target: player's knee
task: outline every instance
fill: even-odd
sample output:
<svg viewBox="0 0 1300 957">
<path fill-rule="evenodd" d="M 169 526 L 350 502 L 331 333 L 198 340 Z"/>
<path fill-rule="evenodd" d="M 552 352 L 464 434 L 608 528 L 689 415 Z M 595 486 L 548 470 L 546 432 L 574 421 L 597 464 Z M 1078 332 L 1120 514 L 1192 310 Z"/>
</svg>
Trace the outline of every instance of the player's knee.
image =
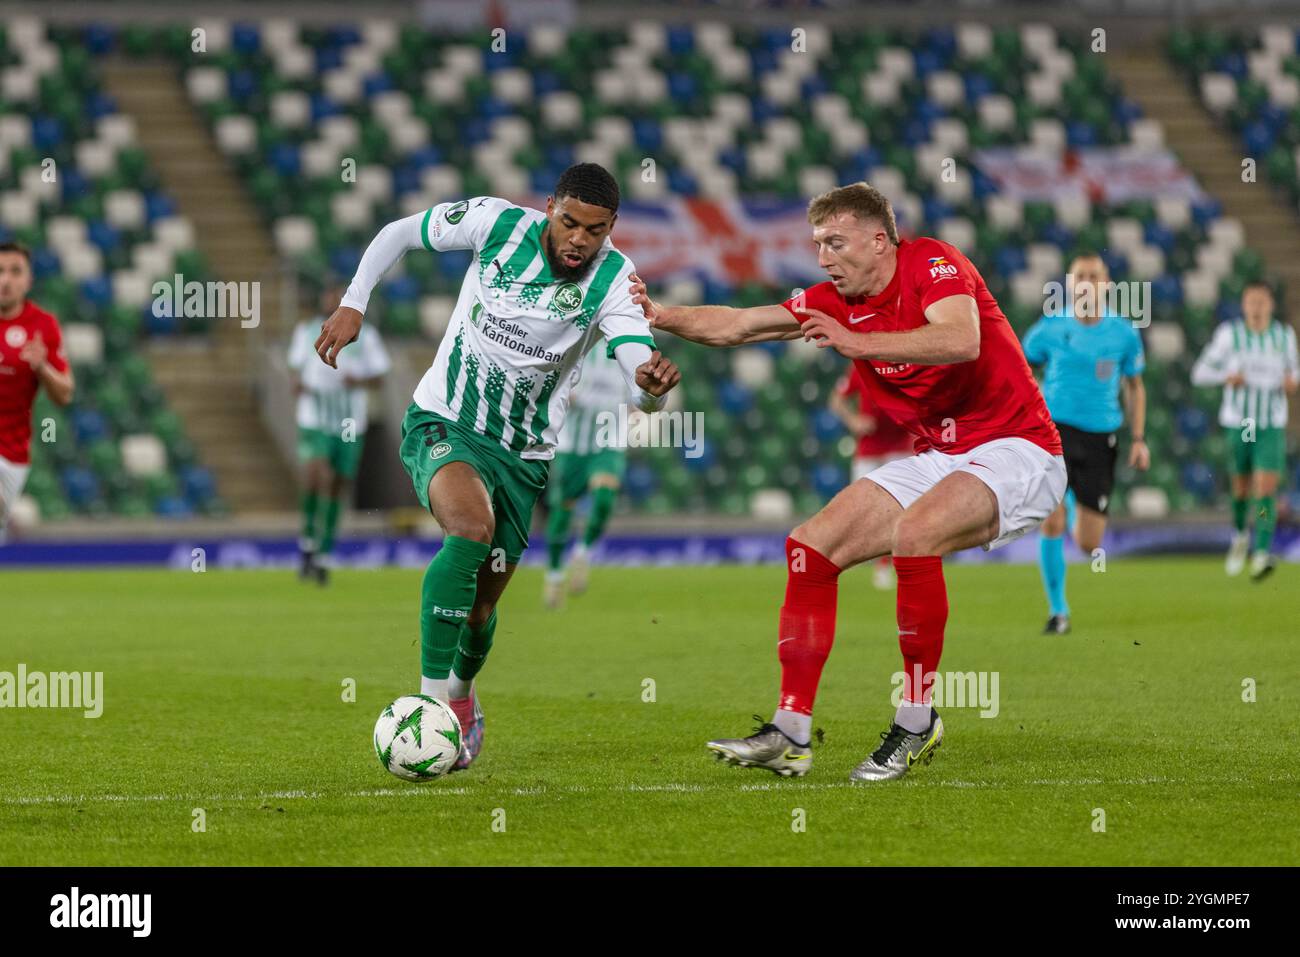
<svg viewBox="0 0 1300 957">
<path fill-rule="evenodd" d="M 493 518 L 480 516 L 457 516 L 448 520 L 444 529 L 447 535 L 465 539 L 485 544 L 490 544 L 495 533 Z"/>
<path fill-rule="evenodd" d="M 935 540 L 934 533 L 925 522 L 908 516 L 906 512 L 899 519 L 895 526 L 891 544 L 891 551 L 894 556 L 922 556 L 936 554 L 939 543 Z"/>
<path fill-rule="evenodd" d="M 1078 547 L 1086 554 L 1090 554 L 1102 546 L 1102 537 L 1098 535 L 1079 534 L 1076 539 Z"/>
</svg>

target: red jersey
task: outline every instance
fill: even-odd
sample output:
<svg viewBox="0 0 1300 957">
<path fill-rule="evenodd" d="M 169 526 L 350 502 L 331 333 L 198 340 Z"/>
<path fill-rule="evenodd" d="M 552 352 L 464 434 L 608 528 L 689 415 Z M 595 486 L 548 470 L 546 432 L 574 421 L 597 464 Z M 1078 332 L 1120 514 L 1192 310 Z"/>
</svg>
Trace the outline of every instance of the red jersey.
<svg viewBox="0 0 1300 957">
<path fill-rule="evenodd" d="M 993 439 L 1019 437 L 1035 443 L 1051 454 L 1062 454 L 1060 439 L 1013 330 L 974 265 L 951 244 L 925 237 L 899 243 L 896 270 L 887 287 L 876 296 L 842 297 L 830 281 L 818 284 L 783 304 L 793 315 L 797 304 L 823 311 L 854 332 L 905 331 L 926 325 L 924 310 L 935 301 L 954 295 L 971 295 L 977 304 L 980 324 L 980 348 L 977 360 L 941 365 L 854 360 L 874 404 L 915 437 L 914 450 L 918 453 L 933 449 L 949 454 L 963 453 Z"/>
<path fill-rule="evenodd" d="M 18 357 L 23 347 L 32 338 L 42 338 L 47 350 L 47 362 L 61 373 L 69 368 L 63 352 L 61 331 L 56 318 L 27 300 L 18 315 L 11 319 L 0 318 L 0 456 L 15 464 L 24 465 L 30 463 L 30 443 L 32 428 L 32 407 L 39 385 L 38 377 L 29 364 Z"/>
<path fill-rule="evenodd" d="M 884 454 L 912 449 L 912 436 L 874 404 L 857 368 L 852 366 L 841 378 L 835 388 L 836 394 L 847 399 L 857 399 L 859 413 L 874 420 L 876 424 L 875 431 L 858 437 L 855 457 L 873 458 Z"/>
</svg>

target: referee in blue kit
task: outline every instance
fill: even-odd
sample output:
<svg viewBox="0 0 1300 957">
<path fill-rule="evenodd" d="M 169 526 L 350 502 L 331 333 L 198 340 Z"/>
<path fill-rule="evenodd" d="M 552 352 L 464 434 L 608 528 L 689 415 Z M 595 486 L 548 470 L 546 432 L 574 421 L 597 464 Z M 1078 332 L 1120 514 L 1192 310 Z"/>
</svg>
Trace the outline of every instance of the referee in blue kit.
<svg viewBox="0 0 1300 957">
<path fill-rule="evenodd" d="M 1065 592 L 1066 574 L 1063 540 L 1071 496 L 1077 508 L 1072 533 L 1081 551 L 1090 554 L 1102 544 L 1118 451 L 1117 431 L 1125 421 L 1119 398 L 1122 390 L 1130 428 L 1129 466 L 1143 471 L 1149 467 L 1150 455 L 1144 439 L 1146 396 L 1141 376 L 1145 363 L 1142 339 L 1130 320 L 1114 315 L 1106 307 L 1110 282 L 1107 266 L 1098 253 L 1081 254 L 1071 262 L 1072 302 L 1063 315 L 1042 317 L 1028 332 L 1022 345 L 1030 365 L 1042 367 L 1042 390 L 1049 410 L 1060 432 L 1068 476 L 1068 499 L 1041 525 L 1040 566 L 1050 611 L 1044 634 L 1067 634 L 1070 629 L 1070 612 Z"/>
</svg>

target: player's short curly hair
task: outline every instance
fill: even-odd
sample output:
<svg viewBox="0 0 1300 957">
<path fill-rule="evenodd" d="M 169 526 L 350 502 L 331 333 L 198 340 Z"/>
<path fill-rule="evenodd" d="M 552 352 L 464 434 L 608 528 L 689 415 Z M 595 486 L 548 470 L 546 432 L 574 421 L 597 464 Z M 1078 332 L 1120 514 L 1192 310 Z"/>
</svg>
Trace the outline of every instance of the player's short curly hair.
<svg viewBox="0 0 1300 957">
<path fill-rule="evenodd" d="M 595 163 L 580 163 L 571 166 L 563 172 L 556 184 L 554 192 L 555 199 L 559 200 L 567 196 L 572 197 L 586 203 L 606 208 L 613 212 L 617 212 L 620 200 L 620 191 L 616 180 L 605 168 Z"/>
<path fill-rule="evenodd" d="M 831 217 L 842 212 L 850 212 L 861 220 L 880 222 L 891 242 L 897 246 L 899 239 L 895 218 L 890 202 L 879 190 L 865 182 L 861 181 L 830 190 L 813 198 L 808 205 L 808 220 L 815 227 Z"/>
</svg>

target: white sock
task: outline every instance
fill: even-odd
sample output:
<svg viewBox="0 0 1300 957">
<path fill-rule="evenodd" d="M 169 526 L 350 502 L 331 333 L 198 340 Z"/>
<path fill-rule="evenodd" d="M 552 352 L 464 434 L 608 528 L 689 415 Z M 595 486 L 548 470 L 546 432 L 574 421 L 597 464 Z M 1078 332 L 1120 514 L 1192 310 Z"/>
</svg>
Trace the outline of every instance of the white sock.
<svg viewBox="0 0 1300 957">
<path fill-rule="evenodd" d="M 562 567 L 561 569 L 548 569 L 546 572 L 546 578 L 547 582 L 557 582 L 562 581 L 565 577 L 565 571 Z"/>
<path fill-rule="evenodd" d="M 904 699 L 900 704 L 896 713 L 895 722 L 910 732 L 916 734 L 922 733 L 929 728 L 931 721 L 931 705 L 918 702 L 914 703 Z"/>
<path fill-rule="evenodd" d="M 573 551 L 573 558 L 581 559 L 588 557 L 589 550 L 586 544 L 580 541 L 575 544 Z"/>
<path fill-rule="evenodd" d="M 448 701 L 448 679 L 437 679 L 421 676 L 421 694 L 429 696 L 444 702 Z"/>
<path fill-rule="evenodd" d="M 461 678 L 452 670 L 449 675 L 447 686 L 448 700 L 455 699 L 461 699 L 469 697 L 472 689 L 473 679 L 466 680 Z"/>
<path fill-rule="evenodd" d="M 772 723 L 788 737 L 797 744 L 805 746 L 810 743 L 812 716 L 783 709 L 778 709 L 775 713 Z"/>
</svg>

